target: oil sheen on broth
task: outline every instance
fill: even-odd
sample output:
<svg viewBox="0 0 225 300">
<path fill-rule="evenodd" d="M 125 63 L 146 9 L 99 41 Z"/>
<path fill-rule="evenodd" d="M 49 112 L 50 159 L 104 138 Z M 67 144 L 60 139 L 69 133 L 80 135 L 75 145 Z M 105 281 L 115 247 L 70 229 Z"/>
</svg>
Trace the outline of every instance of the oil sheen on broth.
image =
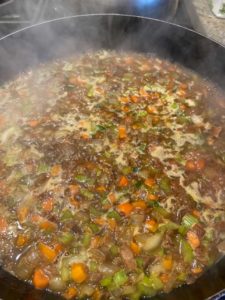
<svg viewBox="0 0 225 300">
<path fill-rule="evenodd" d="M 38 289 L 48 289 L 69 299 L 124 299 L 137 300 L 143 295 L 154 295 L 162 291 L 167 292 L 180 285 L 193 282 L 208 267 L 214 263 L 225 249 L 224 235 L 225 225 L 224 203 L 225 198 L 225 99 L 213 86 L 189 71 L 166 61 L 136 53 L 119 53 L 102 51 L 51 63 L 25 73 L 0 88 L 0 242 L 0 258 L 3 268 L 22 280 L 30 282 Z"/>
</svg>

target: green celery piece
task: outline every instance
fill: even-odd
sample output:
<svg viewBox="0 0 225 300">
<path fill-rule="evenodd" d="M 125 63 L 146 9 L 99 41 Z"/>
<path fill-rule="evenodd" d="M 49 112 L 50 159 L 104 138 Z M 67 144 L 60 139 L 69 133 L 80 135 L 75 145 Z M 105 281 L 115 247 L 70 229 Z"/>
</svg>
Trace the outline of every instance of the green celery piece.
<svg viewBox="0 0 225 300">
<path fill-rule="evenodd" d="M 83 188 L 83 189 L 80 190 L 80 194 L 87 198 L 87 199 L 92 200 L 94 196 L 95 195 L 88 190 Z"/>
<path fill-rule="evenodd" d="M 110 287 L 110 285 L 111 285 L 113 280 L 112 276 L 108 276 L 104 278 L 100 281 L 100 285 L 103 287 Z"/>
<path fill-rule="evenodd" d="M 197 218 L 190 214 L 187 214 L 183 216 L 182 221 L 182 225 L 186 226 L 187 228 L 191 228 L 194 224 L 198 223 L 198 219 Z"/>
<path fill-rule="evenodd" d="M 74 216 L 73 216 L 72 212 L 68 209 L 66 211 L 65 209 L 62 213 L 61 217 L 61 221 L 65 221 L 72 220 Z"/>
<path fill-rule="evenodd" d="M 96 131 L 104 132 L 107 128 L 108 127 L 98 124 L 100 125 L 96 125 Z"/>
<path fill-rule="evenodd" d="M 96 271 L 98 266 L 97 262 L 93 261 L 90 262 L 90 268 L 89 266 L 90 272 L 95 272 Z"/>
<path fill-rule="evenodd" d="M 58 239 L 60 242 L 66 245 L 70 244 L 73 240 L 74 237 L 72 233 L 70 232 L 64 232 Z"/>
<path fill-rule="evenodd" d="M 94 234 L 97 234 L 100 230 L 99 226 L 94 223 L 90 223 L 90 225 L 89 226 Z"/>
<path fill-rule="evenodd" d="M 114 256 L 116 256 L 118 254 L 119 250 L 118 246 L 114 245 L 112 245 L 110 249 L 111 254 Z"/>
<path fill-rule="evenodd" d="M 108 212 L 107 217 L 109 218 L 113 218 L 118 221 L 122 218 L 121 217 L 120 214 L 116 211 L 113 210 L 113 211 Z"/>
<path fill-rule="evenodd" d="M 80 174 L 79 174 L 75 176 L 75 178 L 78 182 L 85 183 L 86 182 L 88 178 L 84 175 Z"/>
<path fill-rule="evenodd" d="M 144 260 L 140 257 L 137 257 L 136 260 L 137 265 L 139 268 L 143 268 L 144 264 Z"/>
<path fill-rule="evenodd" d="M 178 229 L 178 232 L 182 235 L 184 236 L 184 234 L 185 236 L 188 230 L 188 228 L 184 225 L 180 225 Z"/>
<path fill-rule="evenodd" d="M 170 214 L 167 210 L 161 207 L 155 207 L 154 210 L 158 213 L 164 217 L 168 217 Z M 153 201 L 151 202 L 156 202 L 154 201 Z"/>
<path fill-rule="evenodd" d="M 91 235 L 89 233 L 85 233 L 82 240 L 82 243 L 85 248 L 88 248 L 90 244 L 91 240 Z"/>
<path fill-rule="evenodd" d="M 181 241 L 181 252 L 183 256 L 183 258 L 185 263 L 189 263 L 190 264 L 193 260 L 194 256 L 193 251 L 191 247 L 188 243 L 188 242 L 183 239 Z"/>
<path fill-rule="evenodd" d="M 113 282 L 117 288 L 118 287 L 123 286 L 128 280 L 128 276 L 126 274 L 124 270 L 119 270 L 121 271 L 116 272 L 113 277 Z"/>
<path fill-rule="evenodd" d="M 60 272 L 62 280 L 65 282 L 69 281 L 70 279 L 70 271 L 68 266 L 63 265 L 61 269 L 61 272 Z"/>
<path fill-rule="evenodd" d="M 91 98 L 92 97 L 94 97 L 94 89 L 92 85 L 88 90 L 87 96 Z"/>
<path fill-rule="evenodd" d="M 102 214 L 102 212 L 93 207 L 90 207 L 90 214 L 94 216 L 101 216 Z"/>
<path fill-rule="evenodd" d="M 179 281 L 184 281 L 185 282 L 187 277 L 186 273 L 183 272 L 179 274 L 177 278 Z"/>
<path fill-rule="evenodd" d="M 49 166 L 43 162 L 39 162 L 41 163 L 39 164 L 37 169 L 37 173 L 41 174 L 42 173 L 47 173 L 49 170 Z"/>
<path fill-rule="evenodd" d="M 128 166 L 124 167 L 123 166 L 122 172 L 124 175 L 128 175 L 128 174 L 132 173 L 132 168 Z"/>
<path fill-rule="evenodd" d="M 161 179 L 159 185 L 162 190 L 167 194 L 169 194 L 171 192 L 171 188 L 170 181 L 167 177 L 165 177 Z"/>
</svg>

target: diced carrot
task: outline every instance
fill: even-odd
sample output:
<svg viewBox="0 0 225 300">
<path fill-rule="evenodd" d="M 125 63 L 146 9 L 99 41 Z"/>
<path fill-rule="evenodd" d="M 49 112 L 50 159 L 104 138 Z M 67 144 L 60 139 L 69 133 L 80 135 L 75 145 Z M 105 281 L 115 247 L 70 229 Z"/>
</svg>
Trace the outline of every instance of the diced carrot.
<svg viewBox="0 0 225 300">
<path fill-rule="evenodd" d="M 80 137 L 85 140 L 90 138 L 91 137 L 87 134 L 89 133 L 82 132 L 84 133 L 81 133 Z"/>
<path fill-rule="evenodd" d="M 121 213 L 123 213 L 125 216 L 129 216 L 133 210 L 133 205 L 131 203 L 127 202 L 126 203 L 122 203 L 117 206 L 117 210 Z"/>
<path fill-rule="evenodd" d="M 55 250 L 58 255 L 60 252 L 62 252 L 63 248 L 62 244 L 58 243 L 56 243 L 54 247 Z"/>
<path fill-rule="evenodd" d="M 106 190 L 105 186 L 101 185 L 102 186 L 99 186 L 95 189 L 99 192 L 105 192 Z"/>
<path fill-rule="evenodd" d="M 200 267 L 194 267 L 196 268 L 192 268 L 191 270 L 193 274 L 199 274 L 203 272 L 203 269 Z"/>
<path fill-rule="evenodd" d="M 139 94 L 143 97 L 147 97 L 148 95 L 148 94 L 144 89 L 142 86 L 139 90 Z"/>
<path fill-rule="evenodd" d="M 8 224 L 5 218 L 4 217 L 0 217 L 0 233 L 2 234 L 6 233 L 8 226 Z"/>
<path fill-rule="evenodd" d="M 37 214 L 33 214 L 33 216 L 32 214 L 30 218 L 31 222 L 36 223 L 37 223 L 43 220 L 43 218 L 39 215 Z"/>
<path fill-rule="evenodd" d="M 108 219 L 108 224 L 111 231 L 114 231 L 117 225 L 117 223 L 115 219 L 111 218 L 112 219 Z"/>
<path fill-rule="evenodd" d="M 144 183 L 146 183 L 144 184 L 150 187 L 154 186 L 155 184 L 155 180 L 152 178 L 147 178 Z"/>
<path fill-rule="evenodd" d="M 158 223 L 153 219 L 149 219 L 151 220 L 146 220 L 145 225 L 145 226 L 149 231 L 153 232 L 153 233 L 157 231 L 158 227 Z"/>
<path fill-rule="evenodd" d="M 42 204 L 42 209 L 46 212 L 51 212 L 53 209 L 54 203 L 53 198 L 49 197 L 50 198 L 45 199 Z"/>
<path fill-rule="evenodd" d="M 39 289 L 43 289 L 47 287 L 49 283 L 49 278 L 45 272 L 40 268 L 39 268 L 35 270 L 33 277 L 33 283 L 35 287 Z"/>
<path fill-rule="evenodd" d="M 55 249 L 53 249 L 47 245 L 43 243 L 39 243 L 39 249 L 42 254 L 48 261 L 53 263 L 55 260 L 57 256 L 57 253 Z"/>
<path fill-rule="evenodd" d="M 137 103 L 139 99 L 139 97 L 135 95 L 131 95 L 131 98 L 132 102 Z"/>
<path fill-rule="evenodd" d="M 155 125 L 159 123 L 160 119 L 158 116 L 154 116 L 152 119 L 152 124 Z"/>
<path fill-rule="evenodd" d="M 125 126 L 120 125 L 118 129 L 119 134 L 119 138 L 122 139 L 123 139 L 127 138 L 127 134 Z"/>
<path fill-rule="evenodd" d="M 148 200 L 152 201 L 156 201 L 158 198 L 156 195 L 152 194 L 148 194 Z"/>
<path fill-rule="evenodd" d="M 29 126 L 33 128 L 38 126 L 39 122 L 38 120 L 29 120 L 28 123 Z"/>
<path fill-rule="evenodd" d="M 193 210 L 192 213 L 195 217 L 200 218 L 201 217 L 201 213 L 197 210 Z"/>
<path fill-rule="evenodd" d="M 132 251 L 135 255 L 138 255 L 139 254 L 141 250 L 137 243 L 136 243 L 132 241 L 130 244 L 130 247 Z"/>
<path fill-rule="evenodd" d="M 128 181 L 127 177 L 123 176 L 121 176 L 119 182 L 119 184 L 117 184 L 121 187 L 126 187 L 128 185 Z"/>
<path fill-rule="evenodd" d="M 140 201 L 136 201 L 132 203 L 134 209 L 139 210 L 145 210 L 147 207 L 146 202 L 143 200 L 138 200 Z"/>
<path fill-rule="evenodd" d="M 92 296 L 92 299 L 95 300 L 101 300 L 102 298 L 101 299 L 102 295 L 102 292 L 97 288 L 96 288 Z"/>
<path fill-rule="evenodd" d="M 51 169 L 51 175 L 54 176 L 54 177 L 59 175 L 61 171 L 62 170 L 60 165 L 54 165 Z"/>
<path fill-rule="evenodd" d="M 170 271 L 172 269 L 173 265 L 173 261 L 172 256 L 165 256 L 167 257 L 163 258 L 163 267 L 168 271 Z"/>
<path fill-rule="evenodd" d="M 101 242 L 101 237 L 99 236 L 94 236 L 93 238 L 92 236 L 91 243 L 91 248 L 98 248 L 100 246 Z"/>
<path fill-rule="evenodd" d="M 180 88 L 177 92 L 177 94 L 181 97 L 185 97 L 187 93 L 185 90 L 181 89 Z"/>
<path fill-rule="evenodd" d="M 27 243 L 28 239 L 28 237 L 27 236 L 23 234 L 19 234 L 16 240 L 16 246 L 18 247 L 22 247 Z"/>
<path fill-rule="evenodd" d="M 203 170 L 205 167 L 206 163 L 204 159 L 198 159 L 196 162 L 196 169 L 199 171 Z"/>
<path fill-rule="evenodd" d="M 115 193 L 110 193 L 108 196 L 108 198 L 112 204 L 116 202 L 116 198 Z"/>
<path fill-rule="evenodd" d="M 70 196 L 69 200 L 72 205 L 77 208 L 81 207 L 80 206 L 80 202 L 77 200 L 71 197 Z"/>
<path fill-rule="evenodd" d="M 78 193 L 80 189 L 79 185 L 72 184 L 74 185 L 69 185 L 70 192 L 73 196 L 77 194 Z"/>
<path fill-rule="evenodd" d="M 106 224 L 106 220 L 104 218 L 98 217 L 100 218 L 95 218 L 94 221 L 94 223 L 102 226 Z"/>
<path fill-rule="evenodd" d="M 119 97 L 119 101 L 124 103 L 128 103 L 129 101 L 129 97 Z"/>
<path fill-rule="evenodd" d="M 196 171 L 196 165 L 194 161 L 192 160 L 187 160 L 185 165 L 185 169 L 188 171 Z"/>
<path fill-rule="evenodd" d="M 153 106 L 152 105 L 148 105 L 147 109 L 148 113 L 153 114 L 157 113 L 157 109 Z"/>
<path fill-rule="evenodd" d="M 123 106 L 121 109 L 122 111 L 127 112 L 129 111 L 129 107 L 127 106 Z"/>
<path fill-rule="evenodd" d="M 72 287 L 69 287 L 63 295 L 65 298 L 65 299 L 69 300 L 75 297 L 77 294 L 78 293 L 76 288 Z"/>
<path fill-rule="evenodd" d="M 160 279 L 162 282 L 162 283 L 166 284 L 169 280 L 169 274 L 165 273 L 164 273 L 160 275 Z"/>
<path fill-rule="evenodd" d="M 71 270 L 71 276 L 73 280 L 77 283 L 81 283 L 85 281 L 86 281 L 86 280 L 88 276 L 86 269 L 86 266 L 84 264 L 80 263 L 76 263 L 72 265 Z"/>
<path fill-rule="evenodd" d="M 56 224 L 47 220 L 44 221 L 40 223 L 40 228 L 47 231 L 52 231 L 56 230 L 57 226 Z"/>
<path fill-rule="evenodd" d="M 24 223 L 25 222 L 28 215 L 29 211 L 28 207 L 24 206 L 20 207 L 17 209 L 17 216 L 20 223 Z"/>
<path fill-rule="evenodd" d="M 187 240 L 191 247 L 194 249 L 198 248 L 200 245 L 200 241 L 196 233 L 190 230 L 187 233 Z"/>
</svg>

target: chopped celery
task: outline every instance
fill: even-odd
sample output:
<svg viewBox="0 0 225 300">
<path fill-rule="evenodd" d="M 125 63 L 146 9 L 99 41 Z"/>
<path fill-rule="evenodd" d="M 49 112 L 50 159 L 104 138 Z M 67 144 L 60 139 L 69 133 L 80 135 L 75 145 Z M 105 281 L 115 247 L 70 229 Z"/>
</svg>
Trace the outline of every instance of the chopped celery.
<svg viewBox="0 0 225 300">
<path fill-rule="evenodd" d="M 127 167 L 123 167 L 122 172 L 124 175 L 127 175 L 131 173 L 132 172 L 132 168 L 129 166 L 125 166 Z"/>
<path fill-rule="evenodd" d="M 94 196 L 95 195 L 88 190 L 83 188 L 83 189 L 80 190 L 80 194 L 87 198 L 87 199 L 92 200 Z"/>
<path fill-rule="evenodd" d="M 161 281 L 158 277 L 157 275 L 152 274 L 148 277 L 149 276 L 144 276 L 142 280 L 138 282 L 138 290 L 142 292 L 141 293 L 145 294 L 149 296 L 153 296 L 156 292 L 157 291 L 163 288 L 163 285 Z"/>
<path fill-rule="evenodd" d="M 108 218 L 113 218 L 118 221 L 122 218 L 121 217 L 118 212 L 117 212 L 113 210 L 111 211 L 109 211 L 107 215 Z"/>
<path fill-rule="evenodd" d="M 95 272 L 97 269 L 98 265 L 96 261 L 90 261 L 90 265 L 89 268 L 90 272 Z"/>
<path fill-rule="evenodd" d="M 112 245 L 110 249 L 111 254 L 114 256 L 116 256 L 118 254 L 119 250 L 118 246 L 114 245 Z"/>
<path fill-rule="evenodd" d="M 65 266 L 62 266 L 61 270 L 60 274 L 61 272 L 61 279 L 65 282 L 66 282 L 70 280 L 70 272 L 69 267 L 64 265 Z"/>
<path fill-rule="evenodd" d="M 192 215 L 191 214 L 187 214 L 183 216 L 182 221 L 182 225 L 184 225 L 188 228 L 192 227 L 194 224 L 198 223 L 198 219 Z"/>
<path fill-rule="evenodd" d="M 91 239 L 91 235 L 89 233 L 85 233 L 83 237 L 82 242 L 83 246 L 86 248 L 90 245 Z"/>
<path fill-rule="evenodd" d="M 119 287 L 125 284 L 128 280 L 128 278 L 124 270 L 119 270 L 121 271 L 116 272 L 113 277 L 113 281 L 116 287 Z"/>
<path fill-rule="evenodd" d="M 143 110 L 141 110 L 137 112 L 137 117 L 144 117 L 148 114 L 147 111 Z"/>
<path fill-rule="evenodd" d="M 151 274 L 149 278 L 149 280 L 151 283 L 153 289 L 159 291 L 157 290 L 161 290 L 163 288 L 163 284 L 161 280 L 159 279 L 158 275 L 152 274 Z"/>
<path fill-rule="evenodd" d="M 101 216 L 102 214 L 102 212 L 93 207 L 90 207 L 90 214 L 94 216 Z"/>
<path fill-rule="evenodd" d="M 66 245 L 71 243 L 73 240 L 73 234 L 69 232 L 64 232 L 59 238 L 58 240 L 62 243 Z"/>
<path fill-rule="evenodd" d="M 154 210 L 155 211 L 160 214 L 160 215 L 164 217 L 168 217 L 170 214 L 167 210 L 161 207 L 155 207 Z M 154 201 L 153 201 L 151 202 L 156 202 Z"/>
<path fill-rule="evenodd" d="M 107 128 L 106 126 L 100 125 L 96 125 L 96 131 L 104 132 Z"/>
<path fill-rule="evenodd" d="M 87 96 L 89 97 L 93 97 L 94 95 L 94 89 L 92 85 L 88 90 Z"/>
<path fill-rule="evenodd" d="M 181 273 L 177 276 L 178 277 L 176 278 L 180 281 L 186 281 L 187 276 L 186 273 L 183 272 Z"/>
<path fill-rule="evenodd" d="M 181 242 L 181 252 L 183 256 L 184 262 L 189 263 L 191 263 L 194 257 L 193 251 L 191 247 L 188 243 L 188 242 L 182 239 Z"/>
<path fill-rule="evenodd" d="M 171 188 L 170 181 L 167 177 L 165 177 L 161 179 L 159 185 L 162 190 L 167 194 L 169 194 L 171 192 Z"/>
<path fill-rule="evenodd" d="M 66 211 L 65 209 L 62 213 L 61 217 L 61 221 L 65 221 L 72 220 L 74 216 L 73 216 L 72 212 L 68 209 Z"/>
<path fill-rule="evenodd" d="M 37 172 L 38 174 L 45 173 L 47 173 L 49 170 L 49 166 L 43 162 L 42 162 L 38 165 Z"/>
<path fill-rule="evenodd" d="M 104 278 L 100 281 L 100 285 L 103 287 L 108 287 L 112 284 L 112 280 L 113 280 L 112 276 L 108 276 Z"/>
<path fill-rule="evenodd" d="M 85 183 L 87 180 L 88 179 L 87 176 L 80 174 L 78 175 L 77 175 L 74 177 L 78 182 Z"/>
<path fill-rule="evenodd" d="M 144 264 L 144 260 L 140 257 L 137 257 L 136 260 L 137 265 L 139 268 L 143 268 Z"/>
<path fill-rule="evenodd" d="M 188 230 L 188 228 L 184 225 L 180 225 L 178 229 L 178 232 L 182 235 L 184 236 L 184 234 L 185 236 Z"/>
<path fill-rule="evenodd" d="M 99 226 L 94 223 L 90 223 L 90 225 L 89 226 L 94 234 L 98 233 L 100 230 Z"/>
<path fill-rule="evenodd" d="M 142 180 L 140 180 L 135 183 L 135 187 L 139 189 L 143 184 L 145 182 Z"/>
</svg>

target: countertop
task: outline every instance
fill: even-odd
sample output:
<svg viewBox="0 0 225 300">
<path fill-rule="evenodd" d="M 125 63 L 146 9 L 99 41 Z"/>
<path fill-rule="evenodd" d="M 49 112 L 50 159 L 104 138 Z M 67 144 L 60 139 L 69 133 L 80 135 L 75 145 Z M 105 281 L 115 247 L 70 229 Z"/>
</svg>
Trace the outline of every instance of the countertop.
<svg viewBox="0 0 225 300">
<path fill-rule="evenodd" d="M 216 18 L 210 9 L 209 5 L 208 0 L 183 0 L 190 18 L 193 24 L 195 30 L 203 34 L 212 39 L 225 46 L 225 19 L 222 19 Z"/>
</svg>

